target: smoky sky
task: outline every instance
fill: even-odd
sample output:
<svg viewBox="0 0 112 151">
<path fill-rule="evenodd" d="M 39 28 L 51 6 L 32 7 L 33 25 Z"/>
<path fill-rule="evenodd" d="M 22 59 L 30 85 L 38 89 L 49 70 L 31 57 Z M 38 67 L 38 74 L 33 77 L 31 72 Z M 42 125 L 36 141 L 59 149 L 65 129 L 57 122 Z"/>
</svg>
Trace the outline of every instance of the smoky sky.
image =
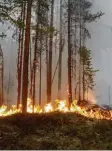
<svg viewBox="0 0 112 151">
<path fill-rule="evenodd" d="M 91 34 L 91 39 L 87 40 L 87 47 L 91 49 L 92 51 L 93 62 L 94 68 L 99 70 L 99 71 L 96 75 L 96 90 L 95 88 L 97 102 L 100 104 L 106 103 L 107 105 L 109 102 L 109 85 L 110 87 L 110 95 L 112 99 L 112 58 L 111 60 L 112 54 L 112 4 L 112 0 L 90 0 L 93 2 L 93 6 L 92 11 L 94 13 L 101 10 L 104 14 L 98 21 L 91 24 L 87 25 L 89 30 Z M 17 42 L 13 40 L 12 41 L 11 34 L 12 36 L 12 31 L 8 31 L 8 36 L 5 40 L 0 40 L 4 54 L 5 70 L 5 93 L 7 94 L 8 88 L 9 85 L 10 87 L 9 101 L 14 102 L 15 102 L 17 95 L 17 67 L 16 69 L 17 61 Z M 66 47 L 63 53 L 64 53 L 63 66 L 62 77 L 63 75 L 62 82 L 62 89 L 63 99 L 66 99 L 67 95 L 66 96 L 67 82 L 67 69 L 66 71 L 67 65 L 67 54 Z M 43 84 L 42 91 L 43 95 L 42 95 L 44 100 L 46 99 L 45 95 L 46 91 L 45 85 L 44 84 L 46 79 L 45 76 L 46 69 L 44 64 L 42 67 L 43 80 Z M 57 79 L 55 79 L 53 86 L 53 93 L 54 99 L 56 99 L 57 93 Z M 54 70 L 58 59 L 58 55 L 53 61 L 53 72 Z M 6 26 L 0 25 L 0 32 L 6 30 Z M 5 94 L 6 98 L 7 100 L 7 95 L 6 96 Z M 112 105 L 112 101 L 111 99 L 111 103 Z M 37 90 L 38 92 L 38 87 Z"/>
<path fill-rule="evenodd" d="M 91 33 L 91 38 L 92 39 L 88 40 L 87 45 L 92 50 L 93 60 L 94 67 L 97 69 L 99 69 L 99 71 L 96 75 L 96 96 L 98 103 L 104 103 L 108 104 L 109 102 L 109 85 L 110 87 L 110 93 L 112 99 L 112 88 L 111 90 L 112 84 L 112 77 L 111 79 L 112 73 L 112 63 L 111 59 L 112 53 L 112 21 L 111 17 L 112 13 L 112 1 L 110 0 L 96 0 L 94 1 L 93 2 L 93 12 L 101 10 L 104 14 L 105 13 L 98 21 L 89 25 L 89 29 Z"/>
</svg>

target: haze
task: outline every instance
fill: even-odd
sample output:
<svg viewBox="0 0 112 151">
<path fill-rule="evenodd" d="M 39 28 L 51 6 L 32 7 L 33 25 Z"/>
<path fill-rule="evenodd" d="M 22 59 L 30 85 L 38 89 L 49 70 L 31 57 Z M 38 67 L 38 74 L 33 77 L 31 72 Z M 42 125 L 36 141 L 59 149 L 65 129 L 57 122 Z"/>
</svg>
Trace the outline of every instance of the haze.
<svg viewBox="0 0 112 151">
<path fill-rule="evenodd" d="M 91 39 L 87 41 L 87 47 L 91 49 L 92 51 L 93 62 L 95 69 L 99 69 L 99 71 L 96 75 L 96 99 L 99 104 L 109 104 L 109 85 L 110 87 L 110 96 L 112 99 L 112 58 L 111 60 L 112 52 L 112 4 L 112 0 L 93 0 L 93 12 L 101 10 L 105 13 L 103 17 L 102 17 L 95 23 L 89 24 L 88 27 L 90 31 L 91 35 Z M 8 84 L 10 87 L 10 95 L 9 93 L 10 100 L 9 98 L 10 103 L 16 102 L 17 94 L 17 81 L 16 77 L 17 73 L 16 74 L 17 68 L 16 70 L 17 60 L 17 43 L 13 40 L 12 40 L 10 35 L 13 35 L 8 30 L 8 36 L 5 40 L 0 40 L 4 54 L 5 70 L 5 93 L 7 94 L 8 88 Z M 67 64 L 66 59 L 68 58 L 64 58 L 63 61 L 63 73 L 62 77 L 64 77 L 62 82 L 63 90 L 62 95 L 63 93 L 63 99 L 67 98 L 66 92 L 67 88 L 67 74 L 65 69 Z M 56 99 L 57 93 L 57 80 L 55 79 L 53 86 L 53 99 Z M 46 93 L 46 89 L 44 85 L 43 86 L 42 90 L 43 96 L 42 94 L 44 101 L 46 99 L 44 93 Z M 44 64 L 43 67 L 43 83 L 45 83 L 44 80 L 46 78 L 45 75 Z M 5 30 L 6 26 L 5 28 L 2 24 L 0 27 L 0 31 L 1 31 Z M 54 66 L 55 68 L 57 60 L 58 56 L 54 62 L 53 68 Z M 9 81 L 9 75 L 10 77 L 10 84 Z M 5 95 L 6 99 L 7 95 Z"/>
</svg>

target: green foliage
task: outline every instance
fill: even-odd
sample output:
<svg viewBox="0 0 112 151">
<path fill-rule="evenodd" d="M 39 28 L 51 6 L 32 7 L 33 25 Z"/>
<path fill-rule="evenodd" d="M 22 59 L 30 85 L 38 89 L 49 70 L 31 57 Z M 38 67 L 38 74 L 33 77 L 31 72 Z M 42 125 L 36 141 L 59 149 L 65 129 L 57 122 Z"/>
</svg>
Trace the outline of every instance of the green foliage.
<svg viewBox="0 0 112 151">
<path fill-rule="evenodd" d="M 38 30 L 39 34 L 41 32 L 44 34 L 50 33 L 51 32 L 55 34 L 57 33 L 57 29 L 56 31 L 55 27 L 50 28 L 49 26 L 48 28 L 44 26 L 42 28 L 40 27 L 37 28 L 35 24 L 33 27 L 32 25 L 32 29 L 35 30 L 33 31 Z"/>
<path fill-rule="evenodd" d="M 86 149 L 86 150 L 111 149 L 112 149 L 112 142 L 111 144 L 112 137 L 111 132 L 112 134 L 112 122 L 110 121 L 90 119 L 84 117 L 73 113 L 51 113 L 38 115 L 39 114 L 31 115 L 33 114 L 23 115 L 15 115 L 11 117 L 7 117 L 2 119 L 0 119 L 0 135 L 1 133 L 0 140 L 0 149 L 4 149 L 15 150 L 15 149 L 24 150 L 28 149 L 31 150 L 45 150 L 56 150 L 54 149 L 61 150 L 78 150 L 76 149 L 82 150 Z"/>
<path fill-rule="evenodd" d="M 20 19 L 20 15 L 16 18 L 11 14 L 21 14 L 22 7 L 25 2 L 27 2 L 27 0 L 18 0 L 20 1 L 16 0 L 1 0 L 0 7 L 0 22 L 3 23 L 7 22 L 7 21 L 11 23 L 11 25 L 12 25 L 17 28 L 20 29 L 20 28 L 24 28 L 25 26 L 21 18 Z M 39 4 L 41 8 L 39 12 L 40 23 L 44 25 L 47 23 L 46 20 L 46 14 L 49 9 L 49 0 L 43 0 L 39 1 Z M 33 12 L 37 12 L 37 3 L 36 5 L 37 1 L 35 0 L 33 2 Z M 53 28 L 52 30 L 54 30 Z M 34 25 L 33 26 L 34 28 Z"/>
<path fill-rule="evenodd" d="M 94 87 L 94 76 L 97 71 L 98 73 L 98 70 L 94 70 L 92 66 L 92 63 L 91 50 L 90 50 L 85 47 L 81 47 L 79 50 L 79 53 L 81 58 L 81 62 L 84 67 L 84 72 L 83 70 L 84 73 L 86 85 L 86 89 L 87 88 L 93 89 Z"/>
</svg>

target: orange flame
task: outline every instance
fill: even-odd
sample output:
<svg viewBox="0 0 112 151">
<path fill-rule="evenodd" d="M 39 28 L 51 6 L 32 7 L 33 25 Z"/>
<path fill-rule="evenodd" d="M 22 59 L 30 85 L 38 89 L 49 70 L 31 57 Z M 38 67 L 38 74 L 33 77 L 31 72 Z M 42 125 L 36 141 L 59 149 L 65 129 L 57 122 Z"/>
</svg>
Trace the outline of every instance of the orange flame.
<svg viewBox="0 0 112 151">
<path fill-rule="evenodd" d="M 92 110 L 92 109 L 89 111 L 87 111 L 86 107 L 83 107 L 83 108 L 77 105 L 77 100 L 74 100 L 72 104 L 71 103 L 70 111 L 68 108 L 67 101 L 65 100 L 56 100 L 55 103 L 56 101 L 56 105 L 55 109 L 51 103 L 45 105 L 43 109 L 38 106 L 34 106 L 34 113 L 47 113 L 56 111 L 63 112 L 63 113 L 70 112 L 77 113 L 86 117 L 90 118 L 103 119 L 112 120 L 112 111 L 106 111 L 110 114 L 108 115 L 102 115 L 100 111 L 100 108 L 95 111 Z M 12 105 L 10 109 L 8 111 L 8 107 L 5 105 L 3 105 L 0 109 L 0 117 L 5 116 L 14 115 L 12 114 L 21 113 L 22 111 L 22 106 L 20 103 L 19 108 L 18 110 L 16 105 Z M 32 101 L 29 97 L 28 99 L 27 102 L 27 112 L 29 113 L 33 113 L 33 106 Z"/>
<path fill-rule="evenodd" d="M 47 104 L 46 104 L 44 108 L 45 113 L 52 112 L 53 112 L 53 108 L 51 104 L 51 103 Z"/>
</svg>

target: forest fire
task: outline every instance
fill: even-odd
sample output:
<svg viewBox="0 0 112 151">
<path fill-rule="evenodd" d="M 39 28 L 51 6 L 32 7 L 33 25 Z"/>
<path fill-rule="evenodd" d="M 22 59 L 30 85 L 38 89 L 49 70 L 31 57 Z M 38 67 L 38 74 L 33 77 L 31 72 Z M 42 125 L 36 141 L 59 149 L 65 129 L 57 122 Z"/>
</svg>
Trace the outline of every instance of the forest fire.
<svg viewBox="0 0 112 151">
<path fill-rule="evenodd" d="M 77 100 L 74 100 L 70 108 L 70 110 L 68 109 L 67 102 L 66 100 L 58 100 L 54 101 L 56 102 L 56 107 L 53 107 L 53 105 L 51 103 L 47 104 L 43 107 L 43 109 L 38 106 L 35 106 L 34 109 L 34 113 L 40 113 L 38 114 L 44 113 L 48 113 L 57 111 L 65 113 L 69 112 L 76 113 L 77 113 L 81 115 L 89 118 L 100 119 L 112 120 L 112 112 L 111 110 L 109 111 L 103 109 L 98 106 L 97 105 L 92 107 L 91 105 L 87 106 L 89 105 L 82 106 L 82 107 L 77 105 Z M 21 103 L 18 110 L 16 105 L 12 105 L 10 109 L 8 109 L 8 106 L 4 105 L 0 108 L 0 117 L 10 116 L 17 113 L 21 113 L 22 111 L 22 107 Z M 33 113 L 33 109 L 32 100 L 28 98 L 27 105 L 27 112 L 29 113 Z"/>
</svg>

